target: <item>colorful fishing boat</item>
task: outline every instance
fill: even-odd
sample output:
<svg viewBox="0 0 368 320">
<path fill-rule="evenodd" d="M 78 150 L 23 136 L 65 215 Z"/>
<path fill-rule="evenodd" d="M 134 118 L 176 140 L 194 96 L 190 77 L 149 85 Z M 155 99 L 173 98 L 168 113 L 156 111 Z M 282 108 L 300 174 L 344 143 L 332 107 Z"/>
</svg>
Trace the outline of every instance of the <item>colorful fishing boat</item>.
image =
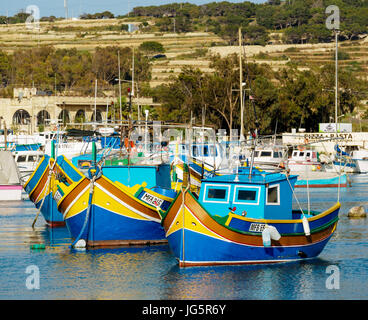
<svg viewBox="0 0 368 320">
<path fill-rule="evenodd" d="M 323 212 L 308 212 L 301 209 L 293 211 L 292 204 L 293 191 L 297 176 L 289 176 L 279 173 L 270 173 L 253 169 L 251 175 L 242 173 L 249 173 L 249 169 L 239 169 L 239 174 L 224 175 L 202 180 L 202 185 L 199 195 L 192 193 L 188 187 L 180 192 L 166 212 L 161 212 L 162 223 L 171 248 L 181 267 L 207 265 L 248 264 L 284 262 L 308 259 L 318 256 L 333 234 L 336 228 L 340 203 L 337 203 Z"/>
<path fill-rule="evenodd" d="M 182 182 L 184 173 L 184 167 L 186 163 L 189 163 L 189 170 L 190 182 L 192 186 L 200 187 L 202 178 L 213 176 L 215 173 L 219 175 L 219 170 L 228 167 L 228 161 L 223 147 L 218 143 L 213 144 L 203 143 L 194 143 L 190 145 L 186 144 L 171 143 L 169 146 L 170 150 L 170 161 L 172 162 L 178 181 Z"/>
<path fill-rule="evenodd" d="M 58 210 L 55 202 L 52 196 L 53 189 L 55 186 L 57 179 L 65 181 L 65 183 L 70 184 L 81 179 L 82 177 L 81 173 L 73 166 L 71 162 L 62 155 L 57 158 L 56 161 L 51 157 L 45 154 L 38 164 L 35 170 L 24 185 L 23 187 L 29 196 L 30 200 L 34 203 L 37 209 L 39 209 L 47 223 L 52 227 L 60 226 L 64 226 L 65 224 L 62 214 Z"/>
<path fill-rule="evenodd" d="M 165 211 L 177 194 L 171 190 L 170 171 L 170 165 L 158 164 L 154 165 L 104 166 L 96 169 L 90 168 L 88 177 L 82 177 L 79 181 L 69 184 L 59 181 L 54 192 L 54 198 L 57 202 L 58 210 L 62 213 L 73 240 L 73 246 L 80 247 L 120 246 L 129 245 L 147 245 L 167 243 L 164 231 L 160 224 L 161 220 L 157 209 Z"/>
</svg>

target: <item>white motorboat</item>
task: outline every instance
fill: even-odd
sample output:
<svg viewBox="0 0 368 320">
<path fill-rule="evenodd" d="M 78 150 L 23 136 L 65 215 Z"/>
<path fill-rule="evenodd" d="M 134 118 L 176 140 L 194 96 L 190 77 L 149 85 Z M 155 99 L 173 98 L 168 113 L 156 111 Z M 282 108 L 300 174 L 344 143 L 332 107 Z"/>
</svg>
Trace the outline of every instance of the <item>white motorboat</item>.
<svg viewBox="0 0 368 320">
<path fill-rule="evenodd" d="M 301 148 L 297 150 L 293 150 L 292 154 L 288 161 L 288 167 L 291 173 L 307 172 L 324 171 L 323 165 L 318 158 L 318 154 L 315 150 Z"/>
<path fill-rule="evenodd" d="M 38 150 L 32 150 L 30 151 L 13 151 L 13 156 L 18 167 L 19 172 L 21 181 L 26 181 L 29 177 L 35 170 L 39 162 L 44 154 L 42 151 Z"/>
<path fill-rule="evenodd" d="M 356 150 L 352 152 L 351 156 L 354 161 L 356 162 L 357 168 L 360 173 L 368 173 L 368 150 L 364 149 L 359 149 L 361 150 Z"/>
<path fill-rule="evenodd" d="M 282 169 L 285 167 L 285 162 L 287 153 L 285 147 L 276 145 L 265 145 L 263 146 L 261 145 L 256 147 L 254 154 L 253 165 L 258 168 L 262 170 L 270 171 Z M 251 163 L 251 153 L 249 152 L 246 156 L 246 161 L 245 165 L 249 166 Z"/>
</svg>

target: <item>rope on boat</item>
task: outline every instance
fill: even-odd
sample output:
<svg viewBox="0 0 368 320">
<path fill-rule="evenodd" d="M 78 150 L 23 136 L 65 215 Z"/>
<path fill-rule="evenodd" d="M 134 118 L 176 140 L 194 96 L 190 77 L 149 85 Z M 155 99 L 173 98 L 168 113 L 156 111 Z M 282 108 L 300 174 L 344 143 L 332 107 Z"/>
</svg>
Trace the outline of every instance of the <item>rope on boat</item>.
<svg viewBox="0 0 368 320">
<path fill-rule="evenodd" d="M 302 221 L 304 232 L 306 236 L 310 236 L 310 232 L 309 223 L 305 215 L 303 210 L 302 209 L 300 204 L 295 193 L 294 189 L 293 189 L 289 180 L 288 174 L 286 174 L 286 177 L 293 194 L 296 201 L 303 216 Z"/>
<path fill-rule="evenodd" d="M 56 164 L 56 160 L 55 159 L 53 165 L 50 169 L 50 160 L 49 163 L 49 173 L 47 182 L 45 187 L 46 191 L 44 192 L 46 193 L 49 186 L 51 179 L 52 174 L 54 170 L 54 168 Z M 37 213 L 35 218 L 32 224 L 32 228 L 34 229 L 34 227 L 38 219 L 38 217 L 40 213 L 44 203 L 46 196 L 46 194 L 45 194 L 43 198 L 40 206 Z"/>
<path fill-rule="evenodd" d="M 94 189 L 94 184 L 97 177 L 97 175 L 94 175 L 90 181 L 90 184 L 89 197 L 87 210 L 84 223 L 81 229 L 79 234 L 72 244 L 73 249 L 81 238 L 82 234 L 83 234 L 89 220 L 90 213 L 92 205 L 92 201 Z"/>
</svg>

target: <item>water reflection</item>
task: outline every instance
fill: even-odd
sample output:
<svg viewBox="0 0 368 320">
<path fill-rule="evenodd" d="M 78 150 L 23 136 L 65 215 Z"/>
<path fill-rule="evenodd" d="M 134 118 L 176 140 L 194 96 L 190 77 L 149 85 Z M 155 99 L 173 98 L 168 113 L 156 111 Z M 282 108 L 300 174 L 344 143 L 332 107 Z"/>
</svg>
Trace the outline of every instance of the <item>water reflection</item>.
<svg viewBox="0 0 368 320">
<path fill-rule="evenodd" d="M 81 251 L 75 250 L 66 251 L 59 254 L 54 270 L 57 276 L 64 276 L 63 286 L 71 290 L 70 296 L 74 299 L 153 299 L 160 298 L 154 293 L 160 286 L 161 277 L 158 275 L 162 272 L 159 268 L 167 263 L 168 249 L 168 245 L 163 246 L 105 249 L 98 249 Z"/>
<path fill-rule="evenodd" d="M 179 268 L 176 260 L 171 253 L 168 245 L 147 247 L 116 248 L 78 251 L 70 249 L 71 241 L 67 227 L 48 228 L 40 214 L 35 230 L 30 227 L 37 212 L 31 201 L 9 202 L 0 202 L 0 267 L 2 271 L 0 278 L 0 299 L 7 299 L 210 299 L 364 299 L 368 298 L 367 274 L 368 264 L 368 219 L 349 219 L 346 214 L 352 206 L 362 205 L 368 208 L 368 185 L 359 175 L 351 188 L 341 189 L 341 207 L 337 229 L 334 235 L 317 259 L 300 262 L 270 265 L 230 266 Z M 311 210 L 324 211 L 337 201 L 337 189 L 310 189 Z M 37 265 L 40 269 L 41 287 L 38 291 L 25 290 L 25 268 L 31 264 Z M 327 290 L 325 281 L 329 275 L 325 272 L 329 265 L 337 265 L 340 271 L 341 281 L 340 290 Z M 306 209 L 308 200 L 307 190 L 297 189 L 296 193 L 301 204 Z M 41 243 L 47 245 L 44 250 L 30 250 L 30 244 Z"/>
</svg>

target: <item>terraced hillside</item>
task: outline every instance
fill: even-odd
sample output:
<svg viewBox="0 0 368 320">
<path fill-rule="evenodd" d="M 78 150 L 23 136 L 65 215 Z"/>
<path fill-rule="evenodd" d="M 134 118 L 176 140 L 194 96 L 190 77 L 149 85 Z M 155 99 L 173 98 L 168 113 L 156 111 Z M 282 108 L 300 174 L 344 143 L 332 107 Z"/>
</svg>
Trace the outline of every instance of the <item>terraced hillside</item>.
<svg viewBox="0 0 368 320">
<path fill-rule="evenodd" d="M 206 33 L 188 33 L 184 34 L 172 33 L 143 33 L 137 32 L 131 33 L 121 30 L 121 26 L 128 23 L 123 20 L 113 19 L 107 20 L 86 20 L 47 22 L 40 23 L 40 29 L 28 29 L 25 24 L 5 25 L 0 25 L 0 42 L 2 50 L 11 52 L 17 48 L 24 48 L 45 45 L 50 45 L 56 48 L 71 48 L 75 47 L 79 50 L 87 50 L 92 51 L 98 46 L 102 47 L 118 45 L 119 46 L 138 47 L 143 41 L 158 41 L 164 45 L 166 51 L 165 54 L 167 58 L 153 61 L 152 80 L 151 86 L 154 86 L 166 82 L 169 76 L 179 74 L 184 65 L 194 65 L 200 68 L 204 71 L 209 71 L 208 67 L 209 61 L 204 57 L 209 47 L 215 43 L 223 43 L 222 39 L 212 34 Z M 132 25 L 136 25 L 140 22 L 128 22 Z M 202 56 L 200 61 L 198 55 Z"/>
<path fill-rule="evenodd" d="M 116 45 L 121 46 L 138 47 L 143 41 L 158 41 L 164 45 L 166 58 L 153 60 L 151 87 L 169 81 L 170 76 L 178 75 L 184 66 L 192 66 L 200 68 L 203 72 L 211 72 L 209 65 L 209 54 L 216 53 L 224 55 L 240 51 L 238 47 L 222 46 L 225 42 L 214 34 L 203 32 L 177 34 L 179 33 L 144 33 L 137 31 L 131 33 L 124 31 L 123 25 L 129 24 L 137 26 L 141 22 L 118 19 L 105 19 L 103 20 L 85 20 L 46 22 L 41 22 L 39 29 L 28 29 L 25 24 L 5 25 L 0 25 L 0 43 L 3 50 L 10 52 L 19 47 L 30 47 L 44 45 L 51 45 L 57 48 L 69 48 L 76 47 L 80 50 L 93 50 L 98 46 L 109 46 Z M 298 67 L 304 69 L 314 65 L 322 65 L 333 61 L 334 50 L 334 43 L 292 45 L 278 44 L 263 46 L 245 46 L 244 51 L 248 61 L 259 63 L 266 63 L 276 70 L 285 66 L 290 62 L 296 63 Z M 359 41 L 340 43 L 341 59 L 339 63 L 341 67 L 350 68 L 362 77 L 368 78 L 368 39 L 363 39 Z"/>
</svg>

